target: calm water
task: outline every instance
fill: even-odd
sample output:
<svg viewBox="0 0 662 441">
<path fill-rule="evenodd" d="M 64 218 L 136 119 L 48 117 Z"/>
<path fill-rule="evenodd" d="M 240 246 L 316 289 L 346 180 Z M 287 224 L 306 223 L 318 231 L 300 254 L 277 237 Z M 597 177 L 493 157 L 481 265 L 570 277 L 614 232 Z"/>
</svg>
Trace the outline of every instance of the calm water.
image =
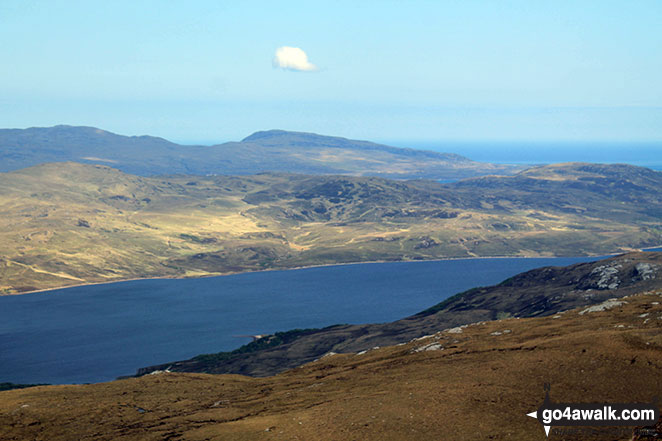
<svg viewBox="0 0 662 441">
<path fill-rule="evenodd" d="M 427 308 L 458 292 L 477 286 L 493 284 L 520 272 L 545 265 L 563 265 L 596 259 L 585 258 L 510 259 L 477 259 L 429 262 L 363 264 L 244 274 L 200 279 L 135 281 L 64 289 L 43 293 L 0 297 L 0 382 L 33 383 L 74 383 L 107 381 L 121 375 L 132 374 L 139 367 L 187 358 L 199 354 L 233 349 L 251 340 L 237 335 L 270 333 L 295 328 L 320 327 L 340 323 L 384 322 L 399 319 Z"/>
</svg>

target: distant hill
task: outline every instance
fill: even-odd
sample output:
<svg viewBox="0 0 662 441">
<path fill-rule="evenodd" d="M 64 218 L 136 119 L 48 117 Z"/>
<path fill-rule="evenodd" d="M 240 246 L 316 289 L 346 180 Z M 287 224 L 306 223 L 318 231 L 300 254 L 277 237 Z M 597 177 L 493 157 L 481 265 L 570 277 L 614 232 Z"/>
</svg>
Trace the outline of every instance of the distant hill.
<svg viewBox="0 0 662 441">
<path fill-rule="evenodd" d="M 175 162 L 177 152 L 182 147 L 164 139 L 150 136 L 123 136 L 92 127 L 76 127 L 60 125 L 46 128 L 36 127 L 25 129 L 0 129 L 0 171 L 10 171 L 50 162 L 75 161 L 85 163 L 103 163 L 121 168 L 133 173 L 146 172 L 152 167 L 149 163 L 152 159 L 157 162 L 164 161 L 168 155 L 174 156 L 170 161 Z"/>
<path fill-rule="evenodd" d="M 449 153 L 439 153 L 431 151 L 406 148 L 397 148 L 366 141 L 351 140 L 339 137 L 324 136 L 312 133 L 294 132 L 279 130 L 270 130 L 257 132 L 243 139 L 241 143 L 251 143 L 267 147 L 277 148 L 300 147 L 319 149 L 331 148 L 338 149 L 354 149 L 363 151 L 384 152 L 400 156 L 426 158 L 461 163 L 470 163 L 470 160 L 457 154 Z"/>
<path fill-rule="evenodd" d="M 456 295 L 416 315 L 390 323 L 358 325 L 340 325 L 318 330 L 300 330 L 279 333 L 264 337 L 232 352 L 201 355 L 187 360 L 139 369 L 138 376 L 165 369 L 175 372 L 227 373 L 260 376 L 272 375 L 317 359 L 328 353 L 354 353 L 375 347 L 401 343 L 446 329 L 477 322 L 510 318 L 548 316 L 577 307 L 593 305 L 615 298 L 649 290 L 662 289 L 662 253 L 639 252 L 627 254 L 596 262 L 577 264 L 565 267 L 546 267 L 519 274 L 495 286 L 473 289 Z"/>
<path fill-rule="evenodd" d="M 244 271 L 368 261 L 405 261 L 447 258 L 510 256 L 564 256 L 597 255 L 628 251 L 662 243 L 662 173 L 639 167 L 619 165 L 563 164 L 534 168 L 510 177 L 475 178 L 445 185 L 431 180 L 402 181 L 371 177 L 269 173 L 247 176 L 200 176 L 180 175 L 145 177 L 127 174 L 110 167 L 69 162 L 45 164 L 0 175 L 0 294 L 12 294 L 48 288 L 149 277 L 190 277 L 226 274 Z"/>
<path fill-rule="evenodd" d="M 232 142 L 211 146 L 186 146 L 173 143 L 161 138 L 148 136 L 123 136 L 92 127 L 78 127 L 62 125 L 48 128 L 0 129 L 0 171 L 10 171 L 50 162 L 69 161 L 106 164 L 128 173 L 144 176 L 163 174 L 253 174 L 263 172 L 283 172 L 313 174 L 339 174 L 409 178 L 452 179 L 491 174 L 509 174 L 518 169 L 510 166 L 476 162 L 455 154 L 392 147 L 368 142 L 314 134 L 274 130 L 256 133 L 239 142 Z"/>
</svg>

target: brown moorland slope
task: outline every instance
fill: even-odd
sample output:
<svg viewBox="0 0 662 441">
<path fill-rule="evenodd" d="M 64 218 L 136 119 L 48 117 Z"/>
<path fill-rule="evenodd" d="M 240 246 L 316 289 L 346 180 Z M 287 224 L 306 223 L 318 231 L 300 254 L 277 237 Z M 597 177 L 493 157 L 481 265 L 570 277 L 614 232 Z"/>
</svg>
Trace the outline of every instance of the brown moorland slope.
<svg viewBox="0 0 662 441">
<path fill-rule="evenodd" d="M 554 402 L 650 402 L 662 389 L 662 291 L 656 290 L 602 303 L 600 307 L 584 307 L 545 317 L 481 322 L 459 329 L 443 330 L 406 344 L 375 349 L 362 354 L 332 355 L 273 377 L 255 378 L 232 375 L 164 373 L 94 385 L 50 386 L 0 392 L 0 440 L 245 440 L 348 440 L 545 440 L 543 428 L 537 421 L 525 415 L 543 403 L 543 383 L 551 383 L 551 397 Z M 560 436 L 553 427 L 550 439 L 579 440 L 628 440 L 632 427 L 613 432 L 611 428 Z"/>
</svg>

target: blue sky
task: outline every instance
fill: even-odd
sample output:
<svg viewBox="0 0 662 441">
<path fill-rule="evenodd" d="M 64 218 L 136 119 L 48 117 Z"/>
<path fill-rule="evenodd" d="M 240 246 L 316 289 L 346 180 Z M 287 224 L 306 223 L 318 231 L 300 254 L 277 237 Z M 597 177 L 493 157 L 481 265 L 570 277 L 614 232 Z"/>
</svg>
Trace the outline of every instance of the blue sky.
<svg viewBox="0 0 662 441">
<path fill-rule="evenodd" d="M 628 2 L 604 1 L 352 1 L 314 2 L 135 1 L 0 1 L 0 115 L 2 127 L 48 126 L 57 124 L 90 125 L 125 134 L 152 134 L 183 142 L 216 142 L 240 139 L 257 130 L 278 128 L 384 141 L 594 140 L 613 141 L 662 141 L 662 4 L 659 0 Z M 276 50 L 284 45 L 303 49 L 317 69 L 308 73 L 281 69 L 272 65 Z"/>
</svg>

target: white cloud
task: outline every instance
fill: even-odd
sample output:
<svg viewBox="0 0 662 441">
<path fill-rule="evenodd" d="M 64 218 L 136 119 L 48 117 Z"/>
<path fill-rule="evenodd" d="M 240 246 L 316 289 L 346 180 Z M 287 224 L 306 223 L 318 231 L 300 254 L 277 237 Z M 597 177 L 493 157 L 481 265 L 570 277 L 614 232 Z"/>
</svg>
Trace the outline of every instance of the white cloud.
<svg viewBox="0 0 662 441">
<path fill-rule="evenodd" d="M 273 61 L 273 66 L 277 68 L 279 67 L 283 69 L 298 71 L 315 71 L 319 69 L 308 60 L 307 54 L 301 49 L 297 47 L 282 46 L 277 49 Z"/>
</svg>

